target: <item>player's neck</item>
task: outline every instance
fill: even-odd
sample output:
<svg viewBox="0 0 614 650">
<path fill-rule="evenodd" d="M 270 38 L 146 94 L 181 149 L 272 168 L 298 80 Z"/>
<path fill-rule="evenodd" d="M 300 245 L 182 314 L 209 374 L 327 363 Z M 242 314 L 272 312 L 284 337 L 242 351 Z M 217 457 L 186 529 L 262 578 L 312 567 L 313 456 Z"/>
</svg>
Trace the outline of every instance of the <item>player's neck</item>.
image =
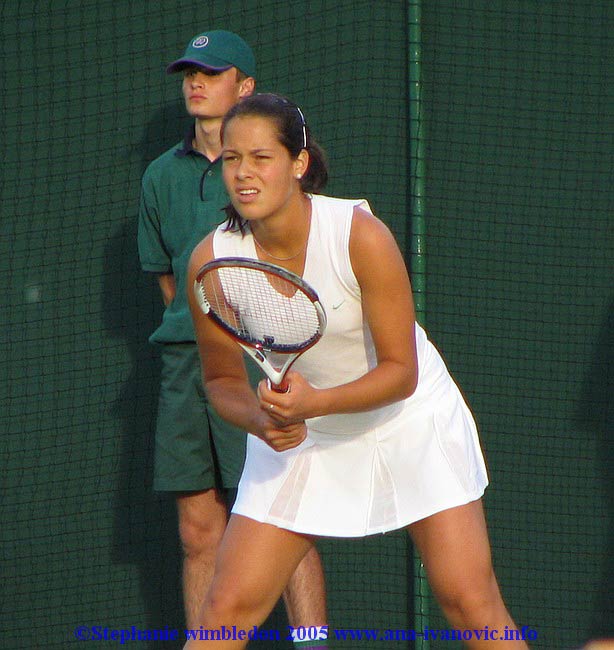
<svg viewBox="0 0 614 650">
<path fill-rule="evenodd" d="M 298 264 L 302 268 L 304 261 L 304 254 L 307 248 L 311 225 L 311 201 L 300 191 L 285 210 L 262 221 L 251 221 L 249 225 L 253 235 L 256 247 L 271 261 Z M 287 264 L 281 264 L 287 268 L 291 267 Z"/>
<path fill-rule="evenodd" d="M 216 160 L 221 154 L 221 141 L 220 136 L 221 124 L 221 120 L 202 120 L 196 119 L 195 124 L 195 136 L 193 142 L 193 148 L 205 156 L 211 161 Z"/>
</svg>

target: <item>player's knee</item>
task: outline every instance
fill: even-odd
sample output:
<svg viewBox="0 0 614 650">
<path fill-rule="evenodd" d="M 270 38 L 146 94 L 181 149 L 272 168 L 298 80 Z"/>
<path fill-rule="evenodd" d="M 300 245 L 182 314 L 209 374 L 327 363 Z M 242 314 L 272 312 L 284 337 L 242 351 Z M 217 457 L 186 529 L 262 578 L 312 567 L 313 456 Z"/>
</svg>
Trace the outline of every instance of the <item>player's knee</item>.
<svg viewBox="0 0 614 650">
<path fill-rule="evenodd" d="M 441 590 L 438 595 L 439 604 L 449 618 L 456 621 L 462 621 L 466 625 L 479 625 L 481 620 L 489 620 L 492 613 L 497 611 L 502 604 L 499 590 L 494 572 L 490 571 L 481 576 L 475 576 L 473 580 L 466 580 L 454 585 L 448 585 L 448 588 Z"/>
<path fill-rule="evenodd" d="M 238 595 L 231 587 L 223 590 L 213 588 L 209 591 L 205 600 L 205 609 L 210 617 L 214 620 L 231 620 L 236 619 L 236 614 L 239 608 Z"/>
<path fill-rule="evenodd" d="M 250 593 L 248 589 L 243 588 L 237 584 L 225 584 L 223 585 L 213 586 L 209 591 L 205 600 L 205 610 L 211 619 L 217 621 L 233 621 L 257 618 L 259 618 L 258 614 L 262 608 L 262 597 L 257 593 Z"/>
</svg>

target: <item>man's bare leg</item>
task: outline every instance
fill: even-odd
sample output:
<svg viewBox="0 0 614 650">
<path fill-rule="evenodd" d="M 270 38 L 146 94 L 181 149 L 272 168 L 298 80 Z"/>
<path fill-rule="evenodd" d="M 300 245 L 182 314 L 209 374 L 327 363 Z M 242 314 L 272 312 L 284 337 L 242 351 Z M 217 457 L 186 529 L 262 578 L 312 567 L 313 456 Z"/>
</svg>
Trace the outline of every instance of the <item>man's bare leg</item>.
<svg viewBox="0 0 614 650">
<path fill-rule="evenodd" d="M 227 523 L 227 509 L 224 499 L 213 489 L 204 491 L 185 493 L 177 497 L 177 503 L 180 537 L 183 550 L 183 592 L 186 623 L 188 629 L 196 626 L 204 598 L 210 586 L 214 571 L 217 551 Z"/>
</svg>

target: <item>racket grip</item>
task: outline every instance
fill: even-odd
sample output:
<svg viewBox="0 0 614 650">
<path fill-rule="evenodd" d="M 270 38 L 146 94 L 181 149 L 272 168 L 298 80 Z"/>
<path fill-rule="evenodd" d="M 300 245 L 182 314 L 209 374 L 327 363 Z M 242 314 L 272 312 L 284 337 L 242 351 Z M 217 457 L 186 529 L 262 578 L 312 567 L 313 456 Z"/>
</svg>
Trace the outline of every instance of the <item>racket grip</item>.
<svg viewBox="0 0 614 650">
<path fill-rule="evenodd" d="M 281 383 L 277 384 L 273 384 L 269 378 L 267 378 L 267 383 L 269 389 L 279 393 L 288 393 L 290 389 L 289 382 L 283 378 Z"/>
</svg>

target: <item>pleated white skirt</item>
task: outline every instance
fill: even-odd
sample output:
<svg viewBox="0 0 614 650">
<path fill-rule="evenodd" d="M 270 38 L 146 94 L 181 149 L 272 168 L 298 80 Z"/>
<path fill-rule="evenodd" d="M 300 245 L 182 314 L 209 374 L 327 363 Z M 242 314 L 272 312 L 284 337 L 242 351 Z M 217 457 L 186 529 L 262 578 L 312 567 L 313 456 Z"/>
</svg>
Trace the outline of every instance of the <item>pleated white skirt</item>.
<svg viewBox="0 0 614 650">
<path fill-rule="evenodd" d="M 444 369 L 428 399 L 410 397 L 395 408 L 391 417 L 367 431 L 355 434 L 326 433 L 309 429 L 307 438 L 298 448 L 278 453 L 254 435 L 248 435 L 246 462 L 233 512 L 256 520 L 301 533 L 334 537 L 358 537 L 395 530 L 446 509 L 468 503 L 481 497 L 488 483 L 487 474 L 474 419 L 459 390 L 441 362 Z"/>
</svg>

